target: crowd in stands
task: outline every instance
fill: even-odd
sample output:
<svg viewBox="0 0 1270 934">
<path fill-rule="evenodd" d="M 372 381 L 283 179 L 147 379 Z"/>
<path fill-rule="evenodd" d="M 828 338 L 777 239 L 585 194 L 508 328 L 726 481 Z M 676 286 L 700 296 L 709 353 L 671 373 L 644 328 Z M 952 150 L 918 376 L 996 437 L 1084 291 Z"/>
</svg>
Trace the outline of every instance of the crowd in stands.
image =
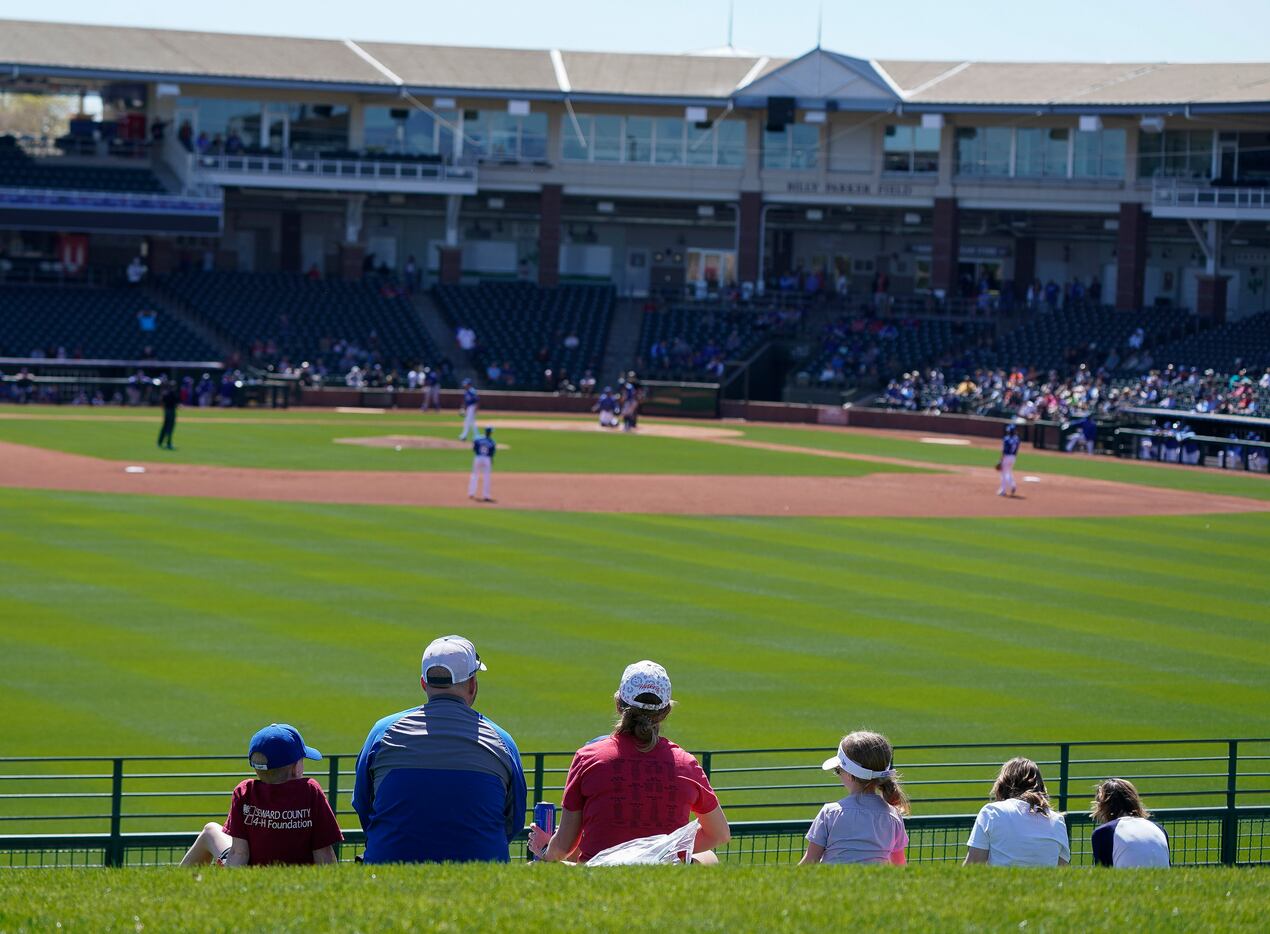
<svg viewBox="0 0 1270 934">
<path fill-rule="evenodd" d="M 528 783 L 514 737 L 474 708 L 487 667 L 471 641 L 452 634 L 433 640 L 422 653 L 420 682 L 427 702 L 380 719 L 370 730 L 356 763 L 352 805 L 366 836 L 363 863 L 508 862 L 511 843 L 523 833 Z M 615 693 L 604 700 L 618 717 L 610 732 L 579 746 L 565 777 L 558 825 L 554 803 L 536 803 L 526 849 L 535 860 L 592 865 L 672 863 L 718 864 L 717 850 L 731 841 L 731 827 L 708 775 L 696 757 L 662 735 L 674 707 L 670 675 L 662 665 L 646 658 L 625 667 Z M 181 865 L 333 864 L 343 835 L 319 783 L 303 777 L 305 761 L 323 758 L 290 724 L 273 723 L 256 732 L 247 747 L 254 775 L 233 790 L 227 821 L 206 823 Z M 801 864 L 905 865 L 909 840 L 904 818 L 911 810 L 890 740 L 878 732 L 859 730 L 845 735 L 825 761 L 808 765 L 832 774 L 844 795 L 822 807 L 811 823 Z M 1053 806 L 1039 765 L 1031 759 L 1016 756 L 1003 764 L 967 838 L 964 865 L 1059 867 L 1069 865 L 1072 855 L 1065 818 Z M 1108 867 L 1169 867 L 1168 834 L 1150 818 L 1133 783 L 1114 777 L 1098 784 L 1092 804 L 1094 862 Z M 284 815 L 276 821 L 252 819 L 263 812 Z M 656 780 L 628 781 L 631 774 L 652 775 Z"/>
<path fill-rule="evenodd" d="M 939 367 L 908 372 L 890 381 L 878 401 L 885 406 L 914 411 L 1060 420 L 1090 413 L 1104 419 L 1129 408 L 1157 408 L 1208 414 L 1259 416 L 1270 410 L 1270 366 L 1259 374 L 1245 370 L 1229 375 L 1172 365 L 1134 377 L 1117 379 L 1105 369 L 1092 370 L 1083 366 L 1065 374 L 1053 369 L 1042 375 L 1035 370 L 979 369 L 963 371 L 958 378 Z"/>
</svg>

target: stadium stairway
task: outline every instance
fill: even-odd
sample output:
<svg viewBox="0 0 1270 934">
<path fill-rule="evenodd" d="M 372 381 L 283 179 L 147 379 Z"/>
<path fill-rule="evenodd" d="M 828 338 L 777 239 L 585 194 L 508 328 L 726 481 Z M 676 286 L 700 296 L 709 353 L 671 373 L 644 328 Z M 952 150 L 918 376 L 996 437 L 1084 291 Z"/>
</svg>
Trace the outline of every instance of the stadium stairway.
<svg viewBox="0 0 1270 934">
<path fill-rule="evenodd" d="M 183 301 L 154 284 L 150 283 L 143 286 L 143 292 L 150 303 L 158 310 L 180 322 L 189 330 L 219 352 L 224 359 L 229 359 L 242 350 L 225 334 L 206 320 Z"/>
<path fill-rule="evenodd" d="M 478 375 L 467 354 L 457 350 L 454 333 L 450 329 L 443 314 L 426 291 L 421 290 L 414 293 L 411 299 L 411 304 L 420 323 L 430 340 L 451 360 L 453 369 L 453 378 L 457 384 L 466 379 L 477 381 Z M 429 365 L 435 365 L 440 361 L 424 361 Z"/>
<path fill-rule="evenodd" d="M 623 299 L 616 303 L 605 348 L 601 360 L 601 371 L 596 375 L 602 385 L 631 369 L 642 348 L 638 348 L 643 312 L 643 300 Z"/>
</svg>

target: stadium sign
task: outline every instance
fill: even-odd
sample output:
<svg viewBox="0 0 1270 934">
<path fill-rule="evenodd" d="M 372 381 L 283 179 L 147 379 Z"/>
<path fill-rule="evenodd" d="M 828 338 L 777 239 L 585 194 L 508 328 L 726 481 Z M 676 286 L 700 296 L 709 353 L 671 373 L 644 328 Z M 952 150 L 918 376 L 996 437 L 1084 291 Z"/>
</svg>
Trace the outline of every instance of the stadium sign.
<svg viewBox="0 0 1270 934">
<path fill-rule="evenodd" d="M 912 184 L 900 182 L 881 182 L 876 184 L 872 182 L 806 181 L 787 181 L 786 192 L 791 194 L 836 195 L 846 196 L 921 197 Z"/>
</svg>

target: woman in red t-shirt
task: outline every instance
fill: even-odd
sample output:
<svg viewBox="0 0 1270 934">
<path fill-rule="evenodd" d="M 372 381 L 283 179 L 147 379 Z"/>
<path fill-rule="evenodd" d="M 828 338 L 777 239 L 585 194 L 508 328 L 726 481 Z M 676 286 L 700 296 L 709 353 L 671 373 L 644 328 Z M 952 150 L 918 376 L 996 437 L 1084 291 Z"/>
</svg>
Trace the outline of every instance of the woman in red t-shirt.
<svg viewBox="0 0 1270 934">
<path fill-rule="evenodd" d="M 729 826 L 705 772 L 691 754 L 660 736 L 660 726 L 672 709 L 670 679 L 662 666 L 646 659 L 626 667 L 615 700 L 619 720 L 611 735 L 590 742 L 576 752 L 566 781 L 560 826 L 552 837 L 536 825 L 531 829 L 530 849 L 538 858 L 548 861 L 573 859 L 583 863 L 606 848 L 642 837 L 669 833 L 687 824 L 694 813 L 701 824 L 694 847 L 697 862 L 718 862 L 712 851 L 730 840 Z"/>
</svg>

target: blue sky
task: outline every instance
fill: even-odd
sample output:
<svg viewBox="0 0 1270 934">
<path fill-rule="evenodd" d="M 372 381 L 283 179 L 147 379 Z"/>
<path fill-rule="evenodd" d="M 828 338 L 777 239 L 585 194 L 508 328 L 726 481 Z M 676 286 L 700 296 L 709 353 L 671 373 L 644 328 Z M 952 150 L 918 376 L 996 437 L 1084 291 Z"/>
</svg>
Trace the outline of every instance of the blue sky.
<svg viewBox="0 0 1270 934">
<path fill-rule="evenodd" d="M 37 19 L 201 30 L 469 45 L 633 51 L 682 52 L 722 46 L 726 43 L 729 0 L 429 0 L 353 3 L 348 0 L 226 0 L 203 4 L 178 3 L 173 0 L 135 0 L 116 6 L 96 0 L 60 0 L 52 9 L 16 0 L 0 0 L 0 18 Z M 1263 61 L 1270 58 L 1265 39 L 1270 33 L 1270 0 L 968 0 L 906 0 L 896 3 L 827 0 L 823 5 L 823 46 L 865 58 L 1087 61 Z M 778 56 L 797 55 L 815 45 L 820 2 L 814 0 L 734 0 L 734 46 Z"/>
</svg>

